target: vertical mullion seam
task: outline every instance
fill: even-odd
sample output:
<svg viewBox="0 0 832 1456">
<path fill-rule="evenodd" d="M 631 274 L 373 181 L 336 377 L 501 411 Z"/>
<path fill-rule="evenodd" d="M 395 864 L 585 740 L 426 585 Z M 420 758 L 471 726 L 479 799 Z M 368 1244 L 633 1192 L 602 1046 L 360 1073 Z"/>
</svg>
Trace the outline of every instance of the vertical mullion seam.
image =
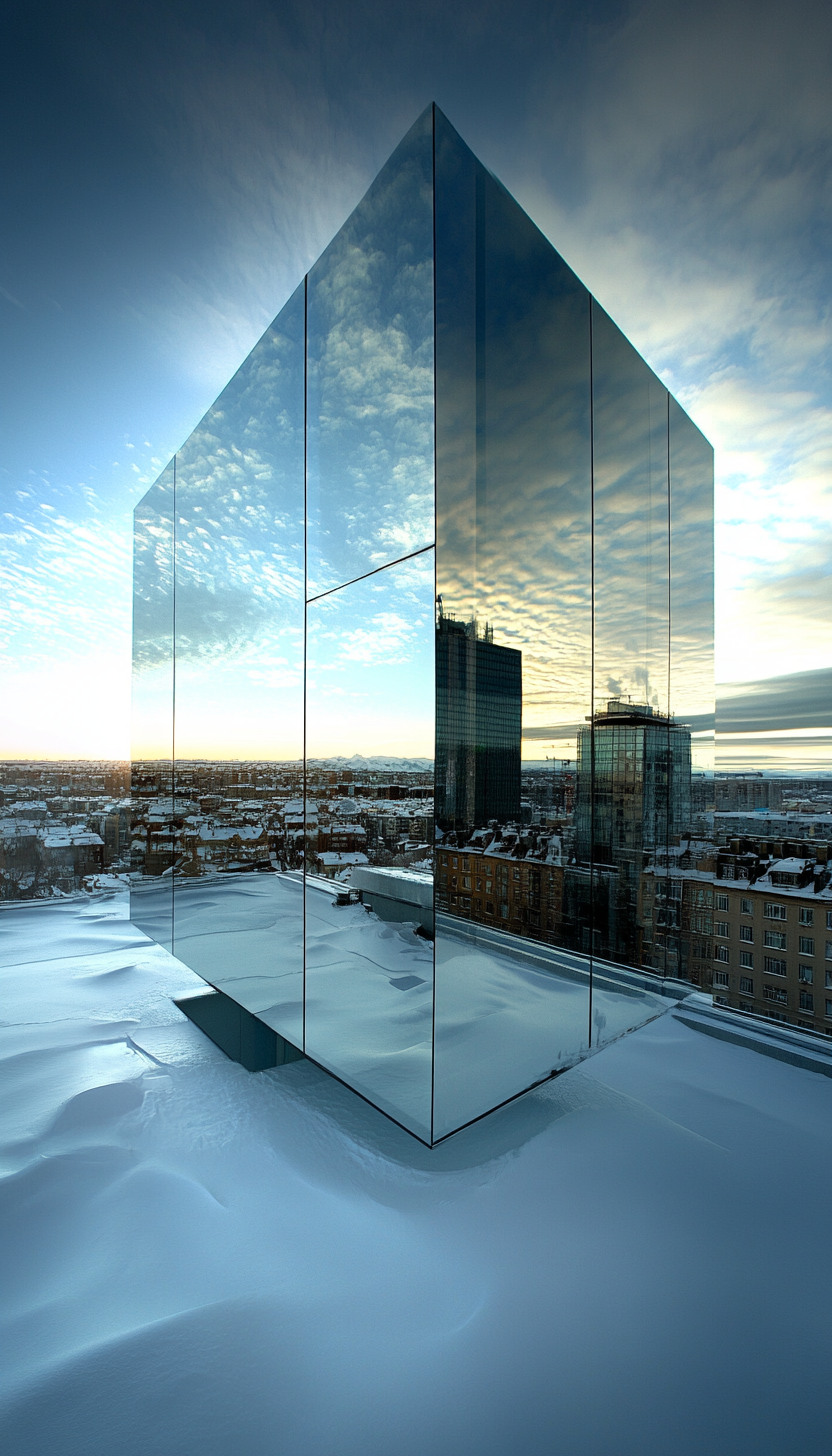
<svg viewBox="0 0 832 1456">
<path fill-rule="evenodd" d="M 668 715 L 667 736 L 667 765 L 668 779 L 666 797 L 666 868 L 669 876 L 670 858 L 671 797 L 674 792 L 671 724 L 671 654 L 672 650 L 671 539 L 671 486 L 670 421 L 670 395 L 667 391 L 666 418 L 667 514 L 667 568 L 668 574 L 667 597 L 668 630 L 667 645 L 667 711 Z M 666 933 L 665 940 L 664 971 L 666 976 L 668 971 L 668 946 Z M 681 933 L 677 943 L 681 945 Z M 677 970 L 681 969 L 677 962 Z"/>
<path fill-rule="evenodd" d="M 172 561 L 172 639 L 171 646 L 172 668 L 172 713 L 171 736 L 171 782 L 172 798 L 171 809 L 172 815 L 171 824 L 174 855 L 171 877 L 171 954 L 174 954 L 175 940 L 175 852 L 176 768 L 176 730 L 175 726 L 176 712 L 176 533 L 177 514 L 176 505 L 176 478 L 177 454 L 173 458 Z"/>
<path fill-rule="evenodd" d="M 594 364 L 593 299 L 590 293 L 589 298 L 589 390 L 590 456 L 590 549 L 591 633 L 590 656 L 591 670 L 590 693 L 590 829 L 589 962 L 588 1040 L 588 1049 L 592 1046 L 594 925 L 595 895 L 594 837 L 595 829 L 595 484 L 594 461 Z"/>
<path fill-rule="evenodd" d="M 436 604 L 438 588 L 438 532 L 437 509 L 437 386 L 436 363 L 437 354 L 436 273 L 436 171 L 435 102 L 432 106 L 432 230 L 433 254 L 432 265 L 433 287 L 433 413 L 434 435 L 434 619 L 433 638 L 434 660 L 434 821 L 433 844 L 433 971 L 432 994 L 431 1058 L 430 1115 L 430 1145 L 434 1143 L 435 1097 L 436 989 L 436 876 L 437 872 L 436 821 L 437 788 L 436 781 L 436 719 L 437 709 L 436 678 Z"/>
<path fill-rule="evenodd" d="M 302 876 L 302 965 L 303 987 L 302 1023 L 302 1051 L 306 1054 L 307 960 L 306 908 L 307 846 L 307 691 L 308 541 L 307 465 L 308 415 L 308 273 L 304 278 L 303 395 L 303 669 L 302 678 L 303 690 L 302 713 L 302 837 L 303 853 Z"/>
</svg>

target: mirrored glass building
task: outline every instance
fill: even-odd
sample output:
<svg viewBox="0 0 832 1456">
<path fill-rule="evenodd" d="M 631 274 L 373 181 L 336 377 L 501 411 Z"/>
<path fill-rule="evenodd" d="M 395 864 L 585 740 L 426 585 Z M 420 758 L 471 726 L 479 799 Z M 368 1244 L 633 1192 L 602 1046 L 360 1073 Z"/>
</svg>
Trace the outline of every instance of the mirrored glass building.
<svg viewBox="0 0 832 1456">
<path fill-rule="evenodd" d="M 427 1143 L 434 1143 L 657 1014 L 700 975 L 673 913 L 673 879 L 713 810 L 713 456 L 708 442 L 514 199 L 474 156 L 433 105 L 413 125 L 356 209 L 135 512 L 132 914 L 137 924 L 290 1048 L 308 1055 Z"/>
</svg>

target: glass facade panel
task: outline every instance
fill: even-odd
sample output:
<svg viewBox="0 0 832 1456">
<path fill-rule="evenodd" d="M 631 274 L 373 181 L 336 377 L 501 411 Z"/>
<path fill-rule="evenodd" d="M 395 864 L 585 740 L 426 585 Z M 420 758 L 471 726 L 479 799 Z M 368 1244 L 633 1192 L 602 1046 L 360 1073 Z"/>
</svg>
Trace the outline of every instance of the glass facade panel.
<svg viewBox="0 0 832 1456">
<path fill-rule="evenodd" d="M 712 924 L 710 907 L 703 905 L 705 887 L 713 866 L 715 706 L 714 667 L 714 556 L 713 513 L 714 469 L 713 448 L 673 398 L 669 399 L 670 490 L 670 707 L 679 733 L 689 730 L 691 763 L 689 799 L 683 797 L 687 767 L 679 738 L 673 755 L 674 791 L 686 814 L 676 816 L 682 852 L 680 856 L 683 892 L 682 931 L 667 957 L 667 974 L 690 980 L 705 991 L 710 988 L 711 966 L 708 954 Z"/>
<path fill-rule="evenodd" d="M 168 950 L 172 950 L 173 924 L 174 803 L 173 798 L 174 573 L 174 462 L 171 462 L 134 510 L 131 831 L 131 918 L 140 929 Z"/>
<path fill-rule="evenodd" d="M 434 1138 L 444 1134 L 582 1054 L 589 1042 L 589 963 L 556 960 L 544 947 L 588 948 L 588 900 L 573 883 L 564 895 L 569 856 L 565 803 L 552 803 L 550 760 L 573 763 L 578 726 L 591 709 L 591 533 L 589 295 L 546 240 L 497 181 L 480 166 L 441 116 L 437 115 L 436 155 L 437 405 L 437 709 L 436 766 L 437 873 L 435 1095 Z M 540 796 L 533 806 L 524 801 L 526 783 Z"/>
<path fill-rule="evenodd" d="M 669 789 L 669 564 L 667 392 L 606 313 L 592 301 L 594 531 L 594 713 L 580 735 L 575 820 L 576 853 L 580 863 L 593 863 L 593 949 L 602 958 L 635 966 L 644 963 L 664 973 L 667 927 L 643 922 L 639 904 L 643 873 L 655 874 L 675 828 L 676 803 Z"/>
<path fill-rule="evenodd" d="M 689 723 L 695 740 L 694 749 L 694 771 L 713 772 L 714 691 L 714 627 L 713 448 L 673 398 L 669 400 L 670 443 L 671 517 L 670 548 L 671 655 L 670 676 L 671 710 L 678 721 Z"/>
<path fill-rule="evenodd" d="M 352 215 L 308 275 L 308 596 L 314 596 L 433 543 L 434 537 L 432 111 L 430 106 L 409 132 Z"/>
<path fill-rule="evenodd" d="M 207 981 L 225 991 L 296 1045 L 302 1037 L 302 894 L 300 884 L 273 872 L 280 864 L 281 764 L 301 765 L 303 748 L 304 288 L 300 287 L 178 454 L 176 464 L 176 724 L 175 759 L 177 850 L 175 881 L 175 954 Z"/>
<path fill-rule="evenodd" d="M 434 730 L 434 551 L 429 551 L 309 603 L 307 611 L 306 731 L 307 759 L 307 867 L 305 879 L 306 995 L 305 1051 L 413 1132 L 430 1142 L 433 993 L 432 885 L 429 873 L 409 867 L 382 817 L 369 813 L 369 777 L 381 766 L 395 771 L 406 763 L 432 763 Z M 375 832 L 364 853 L 343 856 L 345 868 L 338 870 L 339 854 L 313 856 L 313 844 L 325 820 L 331 828 L 344 816 Z M 327 792 L 327 778 L 334 764 L 359 777 L 345 806 Z M 363 903 L 337 903 L 345 875 L 355 894 L 361 888 Z"/>
<path fill-rule="evenodd" d="M 682 989 L 661 976 L 708 983 L 714 894 L 699 842 L 712 811 L 712 461 L 709 446 L 545 238 L 432 107 L 407 135 L 365 198 L 136 513 L 133 866 L 135 919 L 197 972 L 427 1143 L 433 1143 L 659 1012 Z"/>
<path fill-rule="evenodd" d="M 669 637 L 668 392 L 602 308 L 593 299 L 592 310 L 593 433 L 595 601 L 595 708 L 602 712 L 609 697 L 649 705 L 660 715 L 668 712 Z"/>
</svg>

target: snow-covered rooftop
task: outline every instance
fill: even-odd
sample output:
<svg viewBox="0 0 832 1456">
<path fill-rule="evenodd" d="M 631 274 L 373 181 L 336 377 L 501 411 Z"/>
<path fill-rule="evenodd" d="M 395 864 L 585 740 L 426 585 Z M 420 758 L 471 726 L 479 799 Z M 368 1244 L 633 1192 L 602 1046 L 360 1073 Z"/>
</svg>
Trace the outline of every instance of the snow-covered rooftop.
<svg viewBox="0 0 832 1456">
<path fill-rule="evenodd" d="M 823 1373 L 832 1361 L 832 1264 L 813 1231 L 827 1229 L 832 1191 L 832 1079 L 734 1044 L 679 1007 L 430 1151 L 307 1060 L 253 1076 L 223 1057 L 170 1001 L 202 983 L 125 919 L 126 898 L 114 896 L 0 909 L 3 1211 L 3 1339 L 6 1385 L 0 1417 L 3 1449 L 28 1456 L 268 1456 L 285 1445 L 297 1456 L 552 1456 L 702 1456 L 703 1451 L 735 1456 L 828 1456 L 829 1408 Z"/>
<path fill-rule="evenodd" d="M 433 875 L 431 871 L 421 870 L 415 868 L 395 866 L 381 868 L 373 866 L 370 872 L 380 883 L 384 880 L 408 882 L 433 887 Z"/>
<path fill-rule="evenodd" d="M 803 899 L 810 897 L 817 901 L 832 904 L 832 883 L 826 884 L 822 881 L 816 882 L 811 880 L 804 886 L 776 883 L 771 876 L 771 870 L 772 866 L 766 873 L 758 877 L 753 883 L 752 887 L 756 892 L 767 891 L 779 897 Z M 785 873 L 799 873 L 799 871 L 787 871 Z M 804 862 L 798 861 L 802 869 Z"/>
<path fill-rule="evenodd" d="M 45 848 L 67 848 L 75 846 L 101 846 L 104 842 L 97 833 L 83 829 L 73 829 L 66 831 L 44 835 L 43 842 Z"/>
<path fill-rule="evenodd" d="M 317 854 L 316 859 L 319 863 L 329 867 L 336 866 L 363 866 L 369 863 L 367 855 L 362 852 L 325 851 Z"/>
</svg>

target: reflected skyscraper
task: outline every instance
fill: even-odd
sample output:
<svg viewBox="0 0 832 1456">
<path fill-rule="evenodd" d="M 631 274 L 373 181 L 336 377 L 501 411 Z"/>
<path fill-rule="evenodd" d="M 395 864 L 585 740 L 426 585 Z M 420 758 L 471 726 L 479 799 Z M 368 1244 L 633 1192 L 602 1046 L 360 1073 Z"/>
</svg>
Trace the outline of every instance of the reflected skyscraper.
<svg viewBox="0 0 832 1456">
<path fill-rule="evenodd" d="M 691 729 L 651 706 L 611 698 L 578 733 L 574 837 L 576 866 L 566 872 L 566 898 L 585 895 L 591 881 L 592 946 L 595 953 L 613 961 L 640 965 L 645 960 L 639 915 L 640 874 L 654 857 L 665 860 L 685 832 L 690 836 L 691 792 Z M 581 914 L 573 917 L 580 928 Z"/>
<path fill-rule="evenodd" d="M 436 821 L 459 834 L 487 825 L 492 819 L 502 824 L 517 820 L 520 814 L 522 703 L 522 652 L 493 642 L 493 629 L 486 625 L 481 632 L 475 620 L 465 624 L 445 615 L 440 597 L 437 627 L 436 656 Z"/>
<path fill-rule="evenodd" d="M 640 970 L 633 897 L 620 855 L 668 852 L 690 813 L 689 744 L 703 783 L 712 772 L 713 705 L 712 452 L 707 442 L 530 218 L 465 145 L 439 109 L 428 106 L 222 394 L 135 511 L 133 918 L 244 1012 L 431 1144 L 654 1014 L 674 987 Z M 535 811 L 522 786 L 543 753 L 573 761 L 581 744 L 576 809 Z M 609 724 L 611 699 L 650 703 L 639 722 Z M 625 983 L 594 956 L 632 961 Z M 622 809 L 618 787 L 642 752 Z"/>
<path fill-rule="evenodd" d="M 629 703 L 615 697 L 579 732 L 575 830 L 576 853 L 578 860 L 614 866 L 629 856 L 640 869 L 643 854 L 678 844 L 682 834 L 690 829 L 691 795 L 691 729 L 646 705 Z"/>
</svg>

